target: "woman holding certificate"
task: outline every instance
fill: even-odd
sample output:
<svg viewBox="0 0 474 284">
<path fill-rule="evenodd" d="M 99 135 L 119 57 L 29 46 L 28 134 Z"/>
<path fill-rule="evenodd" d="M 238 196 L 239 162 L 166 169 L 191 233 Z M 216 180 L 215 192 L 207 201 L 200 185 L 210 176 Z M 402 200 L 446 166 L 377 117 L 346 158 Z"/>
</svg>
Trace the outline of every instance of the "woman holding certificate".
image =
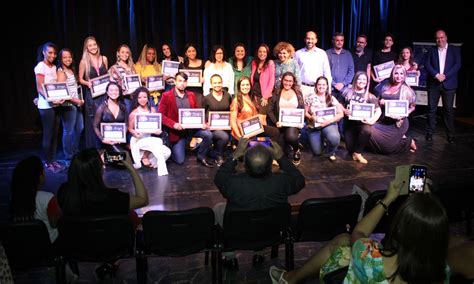
<svg viewBox="0 0 474 284">
<path fill-rule="evenodd" d="M 197 49 L 196 45 L 192 43 L 187 43 L 184 50 L 183 62 L 179 64 L 179 69 L 192 70 L 200 70 L 201 74 L 198 84 L 196 84 L 200 86 L 189 86 L 191 82 L 188 78 L 188 85 L 187 90 L 193 92 L 196 97 L 196 102 L 198 107 L 202 106 L 203 97 L 202 90 L 202 86 L 203 80 L 202 73 L 204 69 L 204 60 L 197 58 Z"/>
<path fill-rule="evenodd" d="M 234 95 L 234 73 L 231 65 L 225 61 L 225 51 L 223 46 L 219 45 L 213 46 L 209 56 L 209 61 L 205 64 L 204 75 L 203 92 L 204 96 L 210 95 L 211 90 L 211 86 L 210 79 L 212 75 L 217 74 L 221 75 L 224 90 L 226 90 L 229 94 Z"/>
<path fill-rule="evenodd" d="M 150 90 L 150 87 L 146 83 L 148 76 L 162 75 L 162 68 L 161 64 L 157 60 L 157 52 L 155 47 L 149 44 L 145 44 L 137 61 L 134 67 L 137 74 L 139 74 L 142 81 L 143 86 L 147 86 Z M 158 106 L 160 99 L 161 94 L 159 90 L 150 91 L 150 106 L 156 110 Z M 164 90 L 164 82 L 162 81 L 163 88 Z"/>
<path fill-rule="evenodd" d="M 121 88 L 124 95 L 124 102 L 129 113 L 131 111 L 132 103 L 132 95 L 133 89 L 129 90 L 129 87 L 127 82 L 125 76 L 130 75 L 136 74 L 133 61 L 132 54 L 130 48 L 125 44 L 121 44 L 117 50 L 116 55 L 117 62 L 110 68 L 109 72 L 114 81 L 116 81 Z"/>
<path fill-rule="evenodd" d="M 347 149 L 349 153 L 352 153 L 353 160 L 367 165 L 368 161 L 361 154 L 364 149 L 368 144 L 372 133 L 372 127 L 377 121 L 381 115 L 381 111 L 378 100 L 373 94 L 369 93 L 367 88 L 368 80 L 367 72 L 360 71 L 355 74 L 351 87 L 346 89 L 342 96 L 345 98 L 345 105 L 344 112 L 346 121 L 344 123 L 344 134 Z"/>
<path fill-rule="evenodd" d="M 324 143 L 327 148 L 326 152 L 330 161 L 335 161 L 336 159 L 335 153 L 340 141 L 340 134 L 338 128 L 337 122 L 343 118 L 343 109 L 335 97 L 332 96 L 329 92 L 328 78 L 321 76 L 315 81 L 315 93 L 309 95 L 305 102 L 305 115 L 308 121 L 308 135 L 313 154 L 317 155 L 321 155 L 323 152 Z"/>
<path fill-rule="evenodd" d="M 299 140 L 300 128 L 304 126 L 304 101 L 295 75 L 291 72 L 287 72 L 282 75 L 281 83 L 277 92 L 269 100 L 267 119 L 269 125 L 276 126 L 279 130 L 281 139 L 280 140 L 291 147 L 293 152 L 293 164 L 297 165 L 300 163 L 301 155 L 299 144 Z M 286 120 L 282 117 L 284 112 L 280 112 L 280 109 L 300 109 L 302 110 L 299 122 L 297 115 L 290 118 L 287 122 L 291 124 L 285 124 Z M 283 147 L 284 151 L 288 149 L 288 147 Z M 299 126 L 295 126 L 299 123 Z"/>
<path fill-rule="evenodd" d="M 79 81 L 82 85 L 86 86 L 84 99 L 85 101 L 85 114 L 84 118 L 85 126 L 85 143 L 87 148 L 91 147 L 95 148 L 99 147 L 99 142 L 93 128 L 93 119 L 97 108 L 106 98 L 102 96 L 102 92 L 96 94 L 93 90 L 93 86 L 92 79 L 107 75 L 108 65 L 107 57 L 101 55 L 100 48 L 95 38 L 89 35 L 84 41 L 82 58 L 79 67 Z"/>
<path fill-rule="evenodd" d="M 409 150 L 415 152 L 417 147 L 414 140 L 406 136 L 409 126 L 408 115 L 415 110 L 415 92 L 405 83 L 406 75 L 406 69 L 401 65 L 395 65 L 388 80 L 385 80 L 375 87 L 376 95 L 379 99 L 379 103 L 383 110 L 382 115 L 378 122 L 374 125 L 370 141 L 370 145 L 374 152 L 385 154 L 393 154 L 405 152 Z"/>
<path fill-rule="evenodd" d="M 244 132 L 242 128 L 240 123 L 243 121 L 258 115 L 257 103 L 250 91 L 251 89 L 250 78 L 243 75 L 239 80 L 237 84 L 238 91 L 236 96 L 233 100 L 230 107 L 231 114 L 230 119 L 230 123 L 231 127 L 232 135 L 237 141 L 244 136 Z M 270 137 L 272 141 L 279 141 L 280 131 L 279 133 L 278 129 L 272 126 L 262 125 L 264 130 L 263 134 L 259 134 L 258 136 L 266 136 Z"/>
<path fill-rule="evenodd" d="M 274 62 L 270 58 L 270 51 L 269 47 L 265 44 L 260 44 L 257 50 L 254 58 L 251 65 L 252 69 L 251 74 L 252 93 L 257 102 L 258 110 L 260 115 L 266 116 L 268 109 L 268 101 L 272 95 L 275 83 L 275 66 Z"/>
<path fill-rule="evenodd" d="M 123 151 L 125 147 L 119 144 L 124 143 L 128 120 L 128 114 L 125 106 L 122 101 L 122 91 L 117 82 L 110 82 L 106 88 L 107 100 L 105 101 L 98 107 L 94 117 L 94 129 L 97 136 L 106 148 L 115 151 Z M 125 129 L 122 130 L 123 135 L 120 136 L 123 140 L 108 138 L 113 136 L 104 135 L 105 133 L 101 129 L 101 123 L 121 123 L 125 124 Z"/>
<path fill-rule="evenodd" d="M 161 135 L 161 115 L 159 118 L 155 129 L 145 128 L 140 127 L 140 119 L 150 119 L 144 123 L 150 125 L 153 123 L 152 119 L 158 117 L 146 117 L 147 114 L 153 114 L 157 112 L 154 109 L 149 107 L 149 92 L 147 88 L 143 87 L 140 87 L 134 91 L 133 109 L 129 116 L 128 130 L 132 135 L 130 142 L 130 146 L 135 169 L 141 168 L 142 164 L 147 167 L 157 168 L 158 176 L 168 175 L 166 160 L 171 156 L 171 150 L 163 144 L 163 139 L 156 137 L 152 137 L 152 134 Z"/>
</svg>

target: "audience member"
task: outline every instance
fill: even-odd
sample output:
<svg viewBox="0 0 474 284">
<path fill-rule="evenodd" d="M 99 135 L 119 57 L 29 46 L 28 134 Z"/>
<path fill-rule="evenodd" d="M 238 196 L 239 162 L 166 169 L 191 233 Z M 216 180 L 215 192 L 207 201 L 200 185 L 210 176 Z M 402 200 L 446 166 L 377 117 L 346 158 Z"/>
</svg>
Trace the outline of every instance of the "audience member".
<svg viewBox="0 0 474 284">
<path fill-rule="evenodd" d="M 153 137 L 151 133 L 138 132 L 136 129 L 135 120 L 136 115 L 152 113 L 156 113 L 154 109 L 149 106 L 149 90 L 145 87 L 139 87 L 134 92 L 134 96 L 132 108 L 132 111 L 129 116 L 128 129 L 132 136 L 130 140 L 130 148 L 135 169 L 141 168 L 142 164 L 147 167 L 156 168 L 159 176 L 167 175 L 168 173 L 166 161 L 171 155 L 171 150 L 166 146 L 164 144 L 162 139 L 158 137 Z M 157 130 L 153 135 L 160 135 L 163 131 Z"/>
<path fill-rule="evenodd" d="M 43 221 L 48 229 L 49 236 L 52 243 L 58 238 L 58 231 L 56 227 L 60 214 L 61 214 L 56 197 L 52 193 L 41 190 L 45 180 L 45 175 L 43 166 L 40 158 L 36 156 L 31 156 L 20 161 L 14 168 L 10 185 L 11 192 L 10 209 L 11 219 L 16 222 L 34 219 Z"/>
<path fill-rule="evenodd" d="M 207 167 L 214 167 L 211 163 L 206 160 L 207 153 L 212 144 L 212 133 L 207 129 L 205 123 L 203 124 L 203 128 L 197 131 L 184 129 L 182 125 L 179 122 L 179 109 L 193 108 L 197 108 L 196 100 L 194 93 L 186 91 L 188 75 L 183 72 L 176 73 L 175 87 L 162 95 L 162 100 L 160 103 L 158 112 L 162 114 L 162 122 L 169 132 L 170 141 L 172 144 L 172 149 L 171 158 L 178 164 L 183 164 L 185 160 L 185 154 L 186 144 L 190 141 L 192 137 L 199 137 L 203 139 L 197 154 L 197 161 Z"/>
<path fill-rule="evenodd" d="M 383 81 L 375 89 L 376 95 L 379 99 L 379 103 L 382 109 L 382 113 L 381 117 L 373 127 L 372 131 L 372 135 L 370 139 L 370 146 L 374 152 L 385 154 L 395 154 L 408 151 L 415 152 L 417 148 L 414 139 L 406 136 L 409 126 L 409 122 L 408 117 L 390 116 L 385 115 L 385 107 L 386 101 L 393 100 L 407 100 L 409 104 L 408 115 L 415 110 L 415 92 L 405 83 L 406 75 L 406 71 L 404 67 L 400 65 L 395 65 L 389 78 Z"/>
<path fill-rule="evenodd" d="M 345 99 L 344 106 L 345 106 L 344 110 L 345 118 L 344 128 L 346 147 L 348 152 L 352 154 L 352 159 L 361 163 L 366 164 L 369 162 L 362 156 L 362 152 L 368 144 L 372 133 L 372 127 L 378 120 L 381 114 L 381 110 L 378 99 L 368 91 L 368 77 L 366 71 L 360 71 L 355 74 L 351 87 L 347 88 L 343 96 Z M 352 120 L 348 118 L 352 113 L 349 107 L 351 103 L 359 103 L 374 104 L 374 111 L 371 118 L 364 118 L 361 120 Z"/>
<path fill-rule="evenodd" d="M 310 94 L 314 94 L 315 84 L 315 79 L 321 76 L 326 77 L 330 87 L 332 81 L 331 70 L 326 52 L 315 45 L 318 41 L 317 34 L 313 31 L 307 31 L 305 39 L 306 46 L 296 52 L 295 59 L 300 68 L 300 73 L 302 88 L 301 86 L 303 97 L 306 100 Z"/>
<path fill-rule="evenodd" d="M 301 158 L 301 152 L 299 140 L 300 130 L 304 125 L 304 123 L 298 127 L 285 127 L 279 120 L 280 108 L 297 109 L 304 109 L 304 101 L 300 90 L 298 86 L 298 82 L 296 76 L 291 72 L 287 72 L 282 75 L 282 82 L 279 88 L 271 98 L 269 102 L 267 121 L 269 125 L 277 127 L 280 132 L 280 142 L 284 147 L 285 155 L 288 150 L 288 146 L 290 146 L 293 153 L 293 157 L 292 161 L 294 165 L 299 165 Z"/>
<path fill-rule="evenodd" d="M 456 89 L 458 86 L 458 80 L 457 76 L 461 66 L 461 56 L 460 49 L 452 45 L 448 45 L 448 38 L 444 30 L 438 30 L 436 33 L 436 46 L 431 49 L 425 63 L 425 67 L 428 73 L 428 80 L 427 84 L 428 92 L 428 123 L 425 139 L 431 142 L 433 133 L 436 127 L 436 114 L 439 99 L 441 96 L 444 113 L 444 119 L 446 130 L 448 143 L 455 144 L 454 137 L 455 133 L 454 118 L 454 108 L 453 108 Z"/>
<path fill-rule="evenodd" d="M 305 117 L 308 119 L 307 130 L 309 140 L 313 154 L 318 155 L 323 154 L 324 145 L 326 145 L 326 153 L 330 161 L 335 161 L 336 157 L 335 153 L 340 142 L 340 135 L 337 123 L 344 115 L 342 107 L 335 97 L 330 94 L 329 83 L 327 77 L 322 76 L 317 78 L 315 84 L 315 93 L 310 94 L 305 101 Z M 328 115 L 318 116 L 318 110 L 324 109 L 330 107 L 335 107 L 335 111 L 334 115 Z"/>
</svg>

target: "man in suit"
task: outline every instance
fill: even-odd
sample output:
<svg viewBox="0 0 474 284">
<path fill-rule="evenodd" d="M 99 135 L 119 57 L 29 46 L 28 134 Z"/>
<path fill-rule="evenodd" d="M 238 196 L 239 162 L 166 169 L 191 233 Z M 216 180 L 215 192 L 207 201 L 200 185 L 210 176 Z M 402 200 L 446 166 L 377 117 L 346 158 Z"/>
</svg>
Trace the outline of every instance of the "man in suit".
<svg viewBox="0 0 474 284">
<path fill-rule="evenodd" d="M 436 47 L 432 48 L 428 56 L 425 66 L 428 73 L 428 80 L 427 84 L 428 92 L 428 119 L 427 130 L 425 138 L 428 141 L 432 141 L 432 136 L 436 126 L 436 114 L 438 102 L 441 95 L 444 113 L 444 120 L 446 127 L 447 135 L 447 139 L 450 144 L 455 144 L 454 137 L 455 132 L 454 121 L 454 111 L 453 106 L 456 90 L 458 83 L 457 74 L 461 67 L 461 56 L 459 48 L 448 44 L 446 32 L 440 29 L 436 33 Z"/>
<path fill-rule="evenodd" d="M 203 128 L 197 131 L 184 129 L 182 125 L 179 122 L 179 109 L 192 108 L 197 108 L 196 98 L 194 93 L 186 91 L 188 75 L 183 72 L 178 72 L 175 77 L 175 87 L 163 94 L 159 106 L 158 112 L 162 114 L 162 122 L 164 126 L 168 128 L 170 140 L 172 144 L 172 151 L 171 158 L 178 164 L 183 164 L 185 160 L 185 147 L 192 137 L 199 137 L 203 139 L 197 154 L 197 161 L 207 167 L 214 167 L 211 163 L 206 160 L 206 155 L 212 143 L 212 134 L 207 128 L 206 124 L 203 124 Z"/>
</svg>

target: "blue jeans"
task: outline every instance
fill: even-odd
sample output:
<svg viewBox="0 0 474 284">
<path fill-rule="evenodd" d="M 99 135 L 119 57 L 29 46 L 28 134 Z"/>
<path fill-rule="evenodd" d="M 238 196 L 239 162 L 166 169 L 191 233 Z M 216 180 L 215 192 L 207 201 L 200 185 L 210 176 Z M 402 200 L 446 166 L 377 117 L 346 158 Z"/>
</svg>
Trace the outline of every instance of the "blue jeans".
<svg viewBox="0 0 474 284">
<path fill-rule="evenodd" d="M 65 160 L 71 160 L 74 153 L 74 145 L 75 131 L 77 112 L 77 108 L 74 106 L 61 106 L 57 107 L 57 111 L 60 115 L 63 129 L 62 142 L 64 157 Z"/>
<path fill-rule="evenodd" d="M 202 138 L 202 142 L 199 147 L 197 155 L 197 159 L 205 159 L 208 151 L 212 143 L 212 135 L 211 131 L 207 130 L 199 130 L 193 134 L 191 131 L 189 135 L 184 136 L 175 143 L 172 147 L 172 151 L 171 158 L 178 164 L 183 164 L 185 160 L 185 154 L 186 144 L 190 141 L 192 137 L 198 137 Z"/>
<path fill-rule="evenodd" d="M 215 146 L 216 154 L 221 157 L 223 156 L 223 151 L 227 145 L 229 141 L 230 136 L 228 132 L 227 131 L 219 130 L 215 130 L 213 131 L 212 132 L 213 140 L 216 141 Z"/>
<path fill-rule="evenodd" d="M 76 107 L 77 111 L 76 112 L 76 118 L 74 131 L 73 146 L 73 153 L 77 153 L 81 150 L 80 149 L 81 136 L 84 129 L 84 121 L 83 112 L 82 108 L 78 107 Z"/>
<path fill-rule="evenodd" d="M 312 129 L 308 128 L 307 130 L 308 136 L 312 151 L 316 155 L 321 155 L 323 152 L 324 141 L 326 143 L 328 157 L 334 154 L 340 142 L 340 136 L 337 123 L 333 123 L 323 128 Z"/>
</svg>

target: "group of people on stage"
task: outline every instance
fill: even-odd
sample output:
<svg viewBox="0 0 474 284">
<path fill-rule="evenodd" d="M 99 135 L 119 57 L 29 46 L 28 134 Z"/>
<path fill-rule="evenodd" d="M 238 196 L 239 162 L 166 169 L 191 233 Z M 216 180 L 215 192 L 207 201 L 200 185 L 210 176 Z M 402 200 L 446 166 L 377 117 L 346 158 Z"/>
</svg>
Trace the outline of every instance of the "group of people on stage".
<svg viewBox="0 0 474 284">
<path fill-rule="evenodd" d="M 367 47 L 367 36 L 359 34 L 356 45 L 351 51 L 344 49 L 344 33 L 334 33 L 333 47 L 325 51 L 317 47 L 318 38 L 316 32 L 308 31 L 305 38 L 305 47 L 297 51 L 288 42 L 279 42 L 272 51 L 277 60 L 271 60 L 271 49 L 265 44 L 260 44 L 253 57 L 249 56 L 245 44 L 237 43 L 230 58 L 226 61 L 224 46 L 214 45 L 207 61 L 198 58 L 195 44 L 187 44 L 182 57 L 177 55 L 169 44 L 162 44 L 160 56 L 154 46 L 146 44 L 135 64 L 129 46 L 122 44 L 117 49 L 115 63 L 109 68 L 108 58 L 102 55 L 95 37 L 85 38 L 78 72 L 75 71 L 72 51 L 66 48 L 60 50 L 51 42 L 42 46 L 35 72 L 38 94 L 37 104 L 43 124 L 43 149 L 46 170 L 58 172 L 64 169 L 79 148 L 81 133 L 85 130 L 85 147 L 113 149 L 117 151 L 131 150 L 135 167 L 147 166 L 157 168 L 159 176 L 167 174 L 166 161 L 170 156 L 178 165 L 184 163 L 186 146 L 193 137 L 202 138 L 197 153 L 197 161 L 207 167 L 220 166 L 224 161 L 224 151 L 229 142 L 244 137 L 240 122 L 258 115 L 265 131 L 258 136 L 267 136 L 279 143 L 287 155 L 292 154 L 293 164 L 299 164 L 301 157 L 301 136 L 306 137 L 314 155 L 325 155 L 332 161 L 336 160 L 336 152 L 342 137 L 353 160 L 366 164 L 368 160 L 362 155 L 365 148 L 384 155 L 417 150 L 415 140 L 407 135 L 409 124 L 407 116 L 415 109 L 415 93 L 406 81 L 407 73 L 418 69 L 410 47 L 403 48 L 398 56 L 393 49 L 394 37 L 390 33 L 385 36 L 382 49 L 373 54 Z M 425 67 L 428 71 L 429 117 L 426 139 L 431 142 L 434 130 L 437 102 L 442 96 L 449 143 L 454 143 L 454 129 L 452 104 L 457 83 L 457 73 L 461 65 L 459 49 L 447 44 L 446 32 L 440 30 L 435 33 L 437 46 L 431 50 Z M 186 129 L 179 123 L 178 110 L 183 108 L 205 108 L 206 114 L 210 111 L 230 111 L 231 131 L 211 130 L 205 122 L 199 130 Z M 162 74 L 161 60 L 171 60 L 179 63 L 179 71 L 175 76 L 164 75 L 165 91 L 150 91 L 145 87 L 129 90 L 124 76 L 138 74 L 144 86 L 147 77 Z M 133 119 L 137 113 L 150 113 L 161 112 L 164 131 L 148 134 L 140 133 L 134 129 Z M 128 144 L 110 141 L 101 136 L 100 123 L 125 122 L 128 130 Z M 66 82 L 72 99 L 46 101 L 42 86 L 55 81 Z M 305 123 L 294 127 L 283 126 L 279 117 L 281 108 L 304 109 Z M 373 106 L 371 115 L 358 120 L 351 119 L 350 104 L 369 104 Z M 106 75 L 111 76 L 104 95 L 97 96 L 91 92 L 91 79 Z M 407 101 L 407 112 L 403 115 L 385 114 L 385 106 L 389 100 Z M 55 156 L 59 118 L 63 127 L 63 147 L 66 166 L 57 162 Z M 188 75 L 182 69 L 201 70 L 203 75 L 199 80 L 202 87 L 187 87 Z M 388 78 L 382 79 L 372 67 L 394 60 L 394 65 Z M 336 108 L 330 116 L 321 116 L 319 109 Z M 78 92 L 80 84 L 85 92 Z"/>
</svg>

